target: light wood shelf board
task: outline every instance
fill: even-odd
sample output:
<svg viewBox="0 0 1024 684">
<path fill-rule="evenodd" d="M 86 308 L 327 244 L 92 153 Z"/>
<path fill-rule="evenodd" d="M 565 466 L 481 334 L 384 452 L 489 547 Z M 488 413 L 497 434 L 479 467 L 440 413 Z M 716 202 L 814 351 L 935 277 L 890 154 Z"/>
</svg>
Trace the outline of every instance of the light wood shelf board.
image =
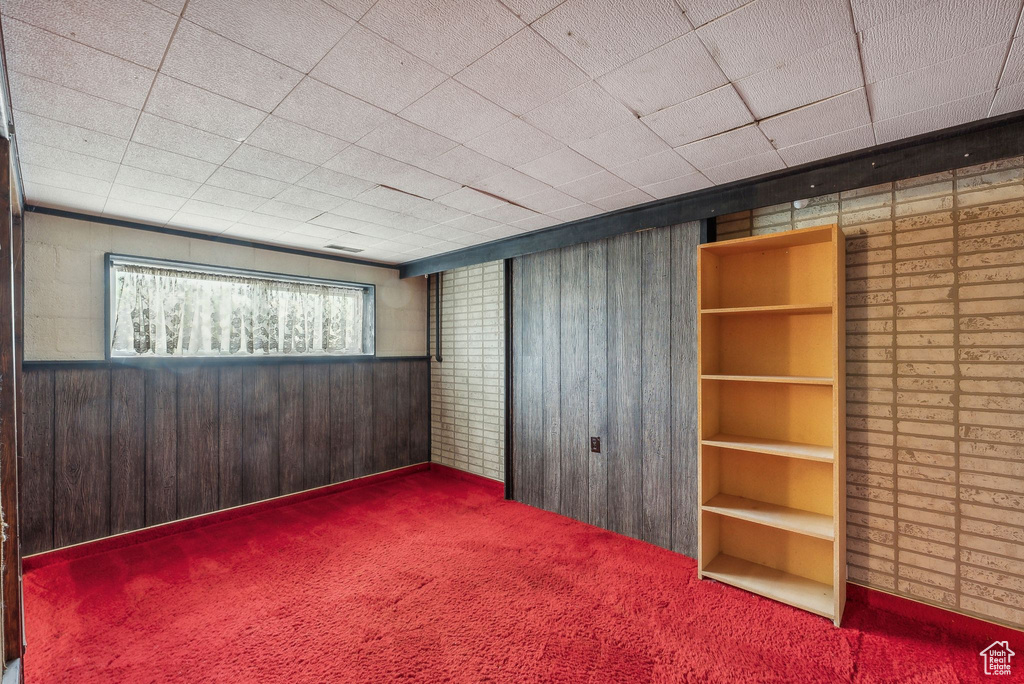
<svg viewBox="0 0 1024 684">
<path fill-rule="evenodd" d="M 834 596 L 832 587 L 825 584 L 724 554 L 719 554 L 705 566 L 701 574 L 706 578 L 710 578 L 787 604 L 832 619 L 834 614 Z"/>
<path fill-rule="evenodd" d="M 743 382 L 775 383 L 786 384 L 819 385 L 828 386 L 833 384 L 833 379 L 828 377 L 818 376 L 795 376 L 773 375 L 738 375 L 716 374 L 705 374 L 700 377 L 704 380 Z"/>
<path fill-rule="evenodd" d="M 714 308 L 702 309 L 699 313 L 710 315 L 734 315 L 757 314 L 809 314 L 832 313 L 832 304 L 809 305 L 797 304 L 785 304 L 783 305 L 751 306 L 741 307 Z"/>
<path fill-rule="evenodd" d="M 706 511 L 813 537 L 829 540 L 834 540 L 833 518 L 829 516 L 727 494 L 719 493 L 710 499 L 702 508 Z"/>
<path fill-rule="evenodd" d="M 728 434 L 717 434 L 708 439 L 703 440 L 702 444 L 737 450 L 824 462 L 833 462 L 833 448 L 829 446 L 791 442 Z"/>
</svg>

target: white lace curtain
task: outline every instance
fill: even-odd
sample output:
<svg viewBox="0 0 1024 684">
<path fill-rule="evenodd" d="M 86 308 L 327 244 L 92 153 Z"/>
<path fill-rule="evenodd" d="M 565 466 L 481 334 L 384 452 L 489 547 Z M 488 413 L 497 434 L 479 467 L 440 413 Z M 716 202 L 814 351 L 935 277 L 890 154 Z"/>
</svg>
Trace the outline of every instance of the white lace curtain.
<svg viewBox="0 0 1024 684">
<path fill-rule="evenodd" d="M 191 271 L 145 265 L 112 263 L 114 296 L 112 307 L 112 356 L 316 355 L 373 353 L 364 342 L 364 318 L 367 293 L 361 288 Z"/>
</svg>

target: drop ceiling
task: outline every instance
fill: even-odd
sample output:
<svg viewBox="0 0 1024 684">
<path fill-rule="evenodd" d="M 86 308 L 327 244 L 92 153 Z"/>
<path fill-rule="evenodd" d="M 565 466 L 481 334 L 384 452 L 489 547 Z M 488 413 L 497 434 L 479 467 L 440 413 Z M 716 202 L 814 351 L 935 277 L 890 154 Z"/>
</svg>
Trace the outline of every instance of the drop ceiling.
<svg viewBox="0 0 1024 684">
<path fill-rule="evenodd" d="M 409 261 L 1024 108 L 1024 37 L 1020 0 L 564 0 L 170 0 L 99 2 L 0 0 L 5 49 L 27 203 L 319 251 L 332 244 L 360 250 L 359 257 L 394 263 Z"/>
</svg>

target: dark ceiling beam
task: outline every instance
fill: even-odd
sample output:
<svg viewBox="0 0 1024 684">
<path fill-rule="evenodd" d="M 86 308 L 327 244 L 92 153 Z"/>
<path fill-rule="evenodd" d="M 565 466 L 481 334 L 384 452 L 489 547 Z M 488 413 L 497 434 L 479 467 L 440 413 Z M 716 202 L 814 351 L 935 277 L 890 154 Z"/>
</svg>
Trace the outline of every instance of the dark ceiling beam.
<svg viewBox="0 0 1024 684">
<path fill-rule="evenodd" d="M 857 151 L 753 178 L 713 187 L 446 253 L 404 263 L 400 270 L 401 277 L 411 277 L 588 242 L 643 229 L 668 226 L 720 216 L 725 214 L 935 173 L 1024 154 L 1024 112 L 1015 112 Z"/>
</svg>

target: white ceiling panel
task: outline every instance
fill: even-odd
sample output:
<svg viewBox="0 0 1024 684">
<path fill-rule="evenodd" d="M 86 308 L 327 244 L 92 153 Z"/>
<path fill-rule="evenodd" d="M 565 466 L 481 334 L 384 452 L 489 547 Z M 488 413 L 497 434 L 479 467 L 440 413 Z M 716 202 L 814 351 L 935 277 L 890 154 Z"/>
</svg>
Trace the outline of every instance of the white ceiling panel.
<svg viewBox="0 0 1024 684">
<path fill-rule="evenodd" d="M 116 2 L 41 2 L 37 0 L 3 0 L 0 4 L 2 13 L 57 35 L 152 69 L 158 68 L 178 17 L 142 0 L 120 0 Z"/>
<path fill-rule="evenodd" d="M 635 118 L 622 104 L 612 98 L 593 82 L 588 82 L 523 115 L 524 119 L 538 129 L 565 143 L 575 142 L 595 135 L 615 126 L 631 121 Z"/>
<path fill-rule="evenodd" d="M 391 112 L 396 113 L 424 95 L 446 79 L 444 74 L 419 58 L 391 43 L 360 25 L 355 25 L 322 60 L 311 73 L 312 77 L 363 100 Z"/>
<path fill-rule="evenodd" d="M 280 104 L 274 111 L 274 115 L 323 133 L 350 142 L 354 142 L 391 118 L 388 112 L 310 78 L 305 78 Z"/>
<path fill-rule="evenodd" d="M 127 0 L 122 3 L 0 0 L 11 91 L 28 202 L 320 250 L 330 241 L 359 247 L 366 258 L 405 261 L 709 187 L 1024 108 L 1024 50 L 1019 19 L 1022 0 L 538 0 L 189 0 Z"/>
<path fill-rule="evenodd" d="M 818 101 L 863 86 L 863 79 L 855 36 L 849 36 L 839 41 L 833 42 L 737 81 L 736 88 L 756 118 L 764 118 Z"/>
<path fill-rule="evenodd" d="M 10 72 L 9 81 L 12 99 L 17 102 L 20 110 L 122 138 L 130 138 L 140 110 L 16 72 Z"/>
<path fill-rule="evenodd" d="M 149 113 L 238 141 L 245 140 L 266 117 L 266 113 L 187 83 L 159 74 L 154 82 L 144 110 Z"/>
<path fill-rule="evenodd" d="M 181 20 L 161 67 L 162 73 L 267 112 L 271 111 L 302 79 L 301 73 L 269 58 L 188 21 Z"/>
<path fill-rule="evenodd" d="M 642 121 L 661 137 L 665 142 L 674 147 L 715 135 L 729 129 L 741 126 L 754 120 L 751 114 L 736 92 L 735 88 L 730 84 L 696 97 L 667 109 L 661 110 L 643 118 Z"/>
<path fill-rule="evenodd" d="M 695 33 L 689 33 L 647 53 L 600 77 L 598 81 L 605 90 L 618 99 L 637 115 L 644 116 L 687 100 L 726 84 L 728 80 Z"/>
<path fill-rule="evenodd" d="M 1019 0 L 938 0 L 915 11 L 899 15 L 891 20 L 863 30 L 860 36 L 865 78 L 868 83 L 883 80 L 953 58 L 996 43 L 1005 43 L 1011 36 L 1021 8 Z"/>
<path fill-rule="evenodd" d="M 524 24 L 497 0 L 452 0 L 442 3 L 431 0 L 379 0 L 360 22 L 378 34 L 421 58 L 450 76 L 464 68 L 521 29 Z"/>
<path fill-rule="evenodd" d="M 674 0 L 567 0 L 533 23 L 533 28 L 594 79 L 645 53 L 691 30 L 691 26 Z"/>
<path fill-rule="evenodd" d="M 8 70 L 25 74 L 138 109 L 142 108 L 155 75 L 154 71 L 79 43 L 61 37 L 5 16 L 3 20 L 4 44 Z"/>
<path fill-rule="evenodd" d="M 738 80 L 763 70 L 768 65 L 783 64 L 802 54 L 808 53 L 819 47 L 851 35 L 853 29 L 847 0 L 755 0 L 697 29 L 697 33 L 728 77 L 733 80 Z"/>
<path fill-rule="evenodd" d="M 246 0 L 244 12 L 238 12 L 237 0 L 190 0 L 184 14 L 185 18 L 244 46 L 304 73 L 309 72 L 352 26 L 354 21 L 331 7 L 316 0 Z"/>
<path fill-rule="evenodd" d="M 400 116 L 425 128 L 460 143 L 464 143 L 511 120 L 514 116 L 472 90 L 454 80 L 449 79 L 439 86 L 403 110 Z"/>
<path fill-rule="evenodd" d="M 523 114 L 562 94 L 588 80 L 585 74 L 532 29 L 527 26 L 456 75 L 457 80 L 512 113 Z"/>
</svg>

